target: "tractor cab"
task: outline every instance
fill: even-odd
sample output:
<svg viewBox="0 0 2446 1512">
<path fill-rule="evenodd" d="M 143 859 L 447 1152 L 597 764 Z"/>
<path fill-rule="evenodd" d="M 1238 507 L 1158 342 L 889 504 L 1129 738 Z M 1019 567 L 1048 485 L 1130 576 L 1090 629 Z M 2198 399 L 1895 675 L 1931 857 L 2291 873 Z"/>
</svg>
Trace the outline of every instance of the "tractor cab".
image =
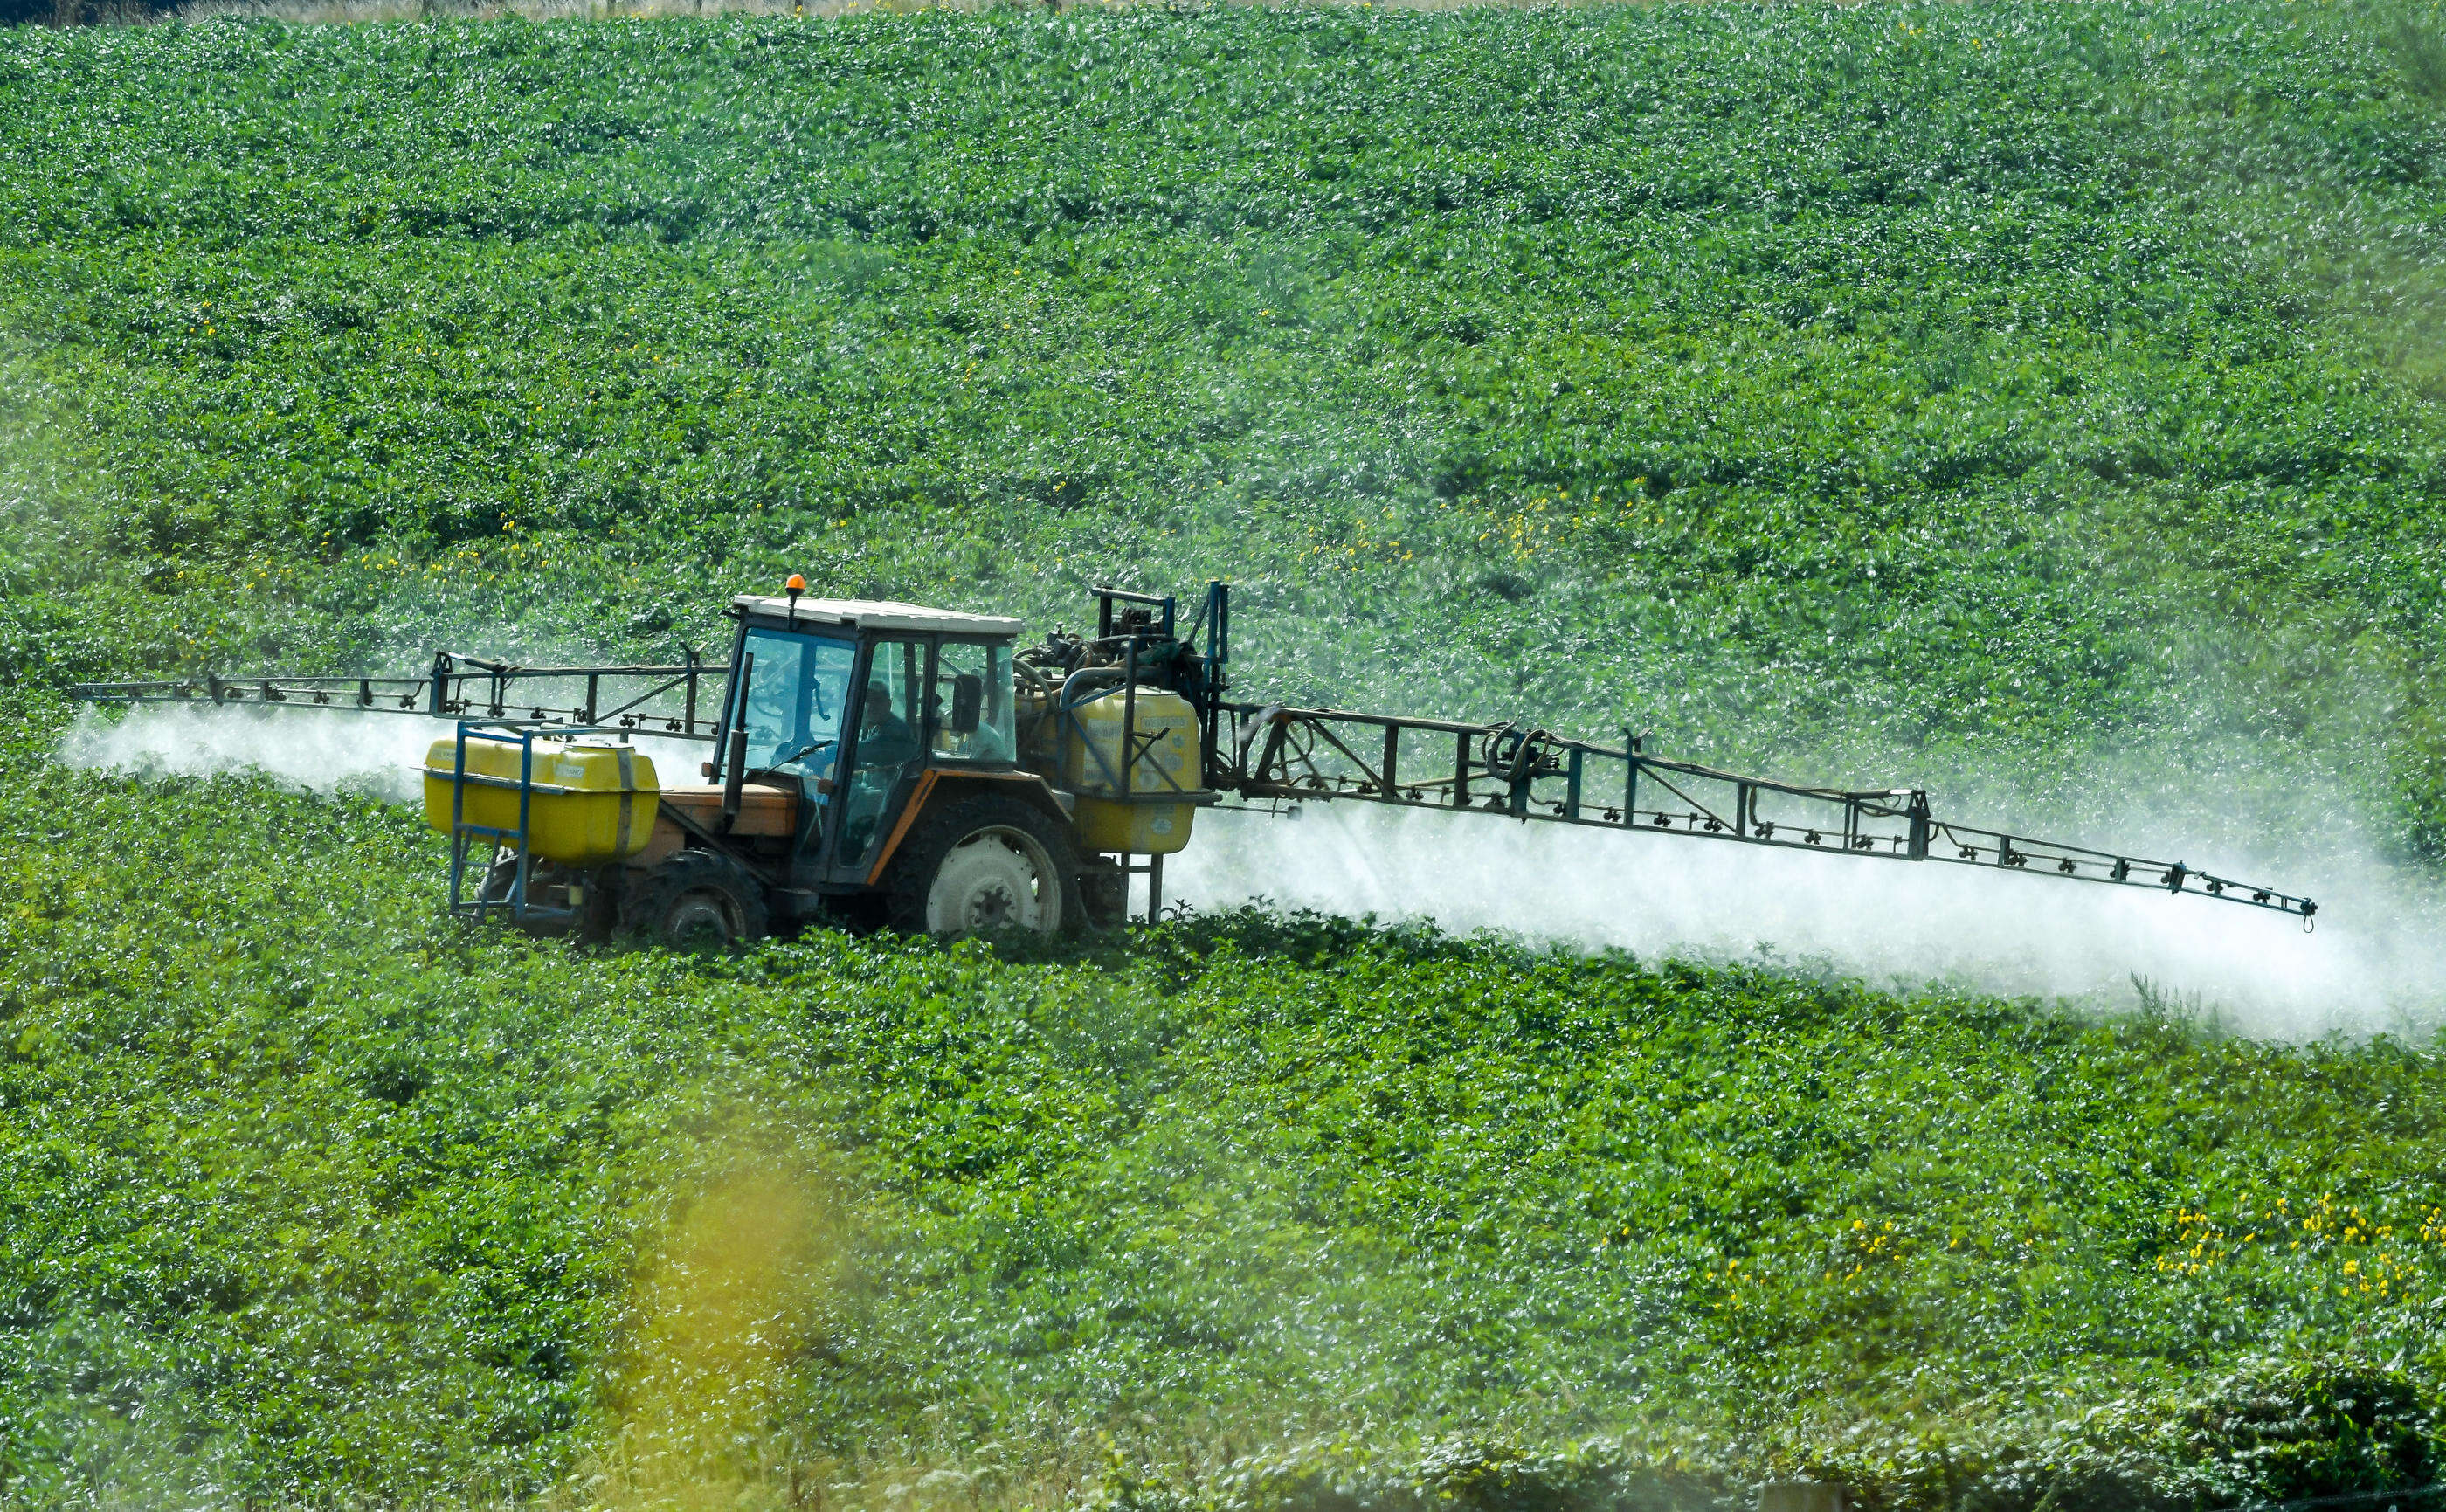
<svg viewBox="0 0 2446 1512">
<path fill-rule="evenodd" d="M 715 834 L 768 853 L 775 884 L 815 895 L 869 887 L 921 787 L 962 778 L 1004 782 L 1017 777 L 1010 648 L 1023 622 L 894 603 L 792 596 L 737 596 L 728 610 L 737 623 L 728 684 L 731 690 L 706 772 L 714 786 L 686 795 L 710 811 L 701 822 Z"/>
</svg>

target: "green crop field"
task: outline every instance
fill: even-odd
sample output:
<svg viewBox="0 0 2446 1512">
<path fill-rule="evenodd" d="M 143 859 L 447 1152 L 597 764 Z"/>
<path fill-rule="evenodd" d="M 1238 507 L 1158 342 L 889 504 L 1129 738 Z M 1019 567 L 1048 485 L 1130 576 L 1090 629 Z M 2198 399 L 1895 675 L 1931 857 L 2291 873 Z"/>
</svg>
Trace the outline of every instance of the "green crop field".
<svg viewBox="0 0 2446 1512">
<path fill-rule="evenodd" d="M 2206 1508 L 2432 1483 L 2446 1453 L 2446 1083 L 2431 1000 L 2313 1045 L 2239 1038 L 2169 982 L 2131 1011 L 1247 908 L 1054 947 L 810 935 L 724 955 L 578 948 L 446 924 L 440 841 L 370 795 L 81 770 L 59 759 L 67 681 L 144 671 L 405 667 L 425 648 L 666 655 L 716 641 L 724 598 L 801 570 L 819 588 L 1077 621 L 1083 584 L 1234 582 L 1250 689 L 1598 733 L 1638 723 L 1669 752 L 1876 781 L 1905 767 L 2038 823 L 2171 813 L 2205 845 L 2434 890 L 2446 850 L 2446 29 L 2418 9 L 2178 0 L 2170 3 L 1030 11 L 690 22 L 0 29 L 0 1496 L 26 1505 L 749 1504 L 939 1512 L 1098 1504 L 1141 1512 L 1735 1506 L 1775 1476 L 1839 1479 L 1873 1508 Z"/>
</svg>

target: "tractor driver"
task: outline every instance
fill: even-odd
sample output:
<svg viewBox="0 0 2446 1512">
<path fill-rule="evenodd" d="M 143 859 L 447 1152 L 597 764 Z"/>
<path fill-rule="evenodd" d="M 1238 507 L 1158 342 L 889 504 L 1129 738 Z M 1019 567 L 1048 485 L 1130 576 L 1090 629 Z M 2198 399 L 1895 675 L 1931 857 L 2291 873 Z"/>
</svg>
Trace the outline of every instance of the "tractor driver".
<svg viewBox="0 0 2446 1512">
<path fill-rule="evenodd" d="M 871 681 L 866 688 L 859 729 L 857 756 L 860 767 L 896 767 L 916 759 L 919 745 L 909 725 L 893 711 L 890 692 L 882 681 Z"/>
</svg>

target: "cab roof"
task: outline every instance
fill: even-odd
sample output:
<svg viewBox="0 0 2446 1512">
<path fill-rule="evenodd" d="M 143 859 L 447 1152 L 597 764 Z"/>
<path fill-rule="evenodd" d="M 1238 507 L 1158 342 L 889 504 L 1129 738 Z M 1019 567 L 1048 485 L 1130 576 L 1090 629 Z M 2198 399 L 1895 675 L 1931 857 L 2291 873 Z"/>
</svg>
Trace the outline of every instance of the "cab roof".
<svg viewBox="0 0 2446 1512">
<path fill-rule="evenodd" d="M 1014 637 L 1025 628 L 1025 622 L 1016 618 L 972 614 L 889 601 L 837 600 L 800 596 L 793 611 L 791 601 L 785 596 L 737 595 L 732 601 L 734 608 L 758 616 L 789 619 L 794 613 L 798 623 L 834 625 L 852 629 L 910 631 L 984 637 Z"/>
</svg>

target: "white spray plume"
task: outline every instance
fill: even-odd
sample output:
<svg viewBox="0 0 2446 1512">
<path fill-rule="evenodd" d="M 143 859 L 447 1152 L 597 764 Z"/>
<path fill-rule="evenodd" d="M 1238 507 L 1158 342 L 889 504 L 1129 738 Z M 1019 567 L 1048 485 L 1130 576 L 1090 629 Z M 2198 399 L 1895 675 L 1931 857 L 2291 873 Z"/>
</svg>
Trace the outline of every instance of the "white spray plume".
<svg viewBox="0 0 2446 1512">
<path fill-rule="evenodd" d="M 1396 920 L 1429 919 L 1453 931 L 1493 927 L 1529 937 L 1660 955 L 1768 959 L 1895 985 L 1947 980 L 1982 989 L 2131 1003 L 2136 975 L 2170 999 L 2213 1007 L 2238 1032 L 2292 1038 L 2381 1031 L 2427 1033 L 2446 1015 L 2446 939 L 2438 907 L 2380 864 L 2324 858 L 2231 868 L 2308 892 L 2323 904 L 2315 934 L 2286 916 L 2209 900 L 1949 866 L 1779 851 L 1710 841 L 1350 805 L 1309 803 L 1297 820 L 1221 810 L 1199 816 L 1197 841 L 1168 868 L 1168 890 L 1204 908 L 1253 900 Z M 426 747 L 450 725 L 419 716 L 169 706 L 142 707 L 114 720 L 85 712 L 62 739 L 60 757 L 74 766 L 190 775 L 252 769 L 317 792 L 348 787 L 410 801 Z M 692 780 L 702 746 L 640 738 L 666 780 Z"/>
<path fill-rule="evenodd" d="M 347 788 L 399 801 L 415 801 L 421 794 L 421 770 L 431 742 L 452 735 L 452 722 L 419 715 L 170 704 L 141 706 L 114 720 L 86 709 L 78 715 L 59 744 L 59 759 L 72 767 L 115 769 L 151 775 L 196 775 L 255 770 L 290 785 L 326 793 Z M 706 748 L 690 742 L 635 737 L 633 743 L 652 759 L 664 782 L 694 780 Z"/>
<path fill-rule="evenodd" d="M 2209 1009 L 2238 1033 L 2287 1038 L 2432 1030 L 2446 1008 L 2446 955 L 2435 914 L 2373 866 L 2354 876 L 2328 863 L 2303 876 L 2278 868 L 2265 871 L 2322 900 L 2315 934 L 2285 915 L 2207 899 L 1944 865 L 1783 851 L 1714 841 L 1345 804 L 1310 803 L 1297 819 L 1219 810 L 1198 817 L 1198 840 L 1167 871 L 1169 890 L 1204 908 L 1265 898 L 1279 905 L 1432 921 L 1450 930 L 1485 928 L 1655 955 L 1761 959 L 1909 987 L 1942 980 L 1985 990 L 2133 1004 L 2136 976 L 2169 1001 Z"/>
<path fill-rule="evenodd" d="M 290 784 L 323 792 L 354 786 L 399 801 L 418 792 L 416 771 L 442 724 L 414 715 L 307 712 L 266 709 L 169 705 L 138 708 L 116 719 L 81 710 L 61 741 L 58 757 L 72 767 L 115 769 L 148 775 L 199 775 L 254 770 Z"/>
</svg>

